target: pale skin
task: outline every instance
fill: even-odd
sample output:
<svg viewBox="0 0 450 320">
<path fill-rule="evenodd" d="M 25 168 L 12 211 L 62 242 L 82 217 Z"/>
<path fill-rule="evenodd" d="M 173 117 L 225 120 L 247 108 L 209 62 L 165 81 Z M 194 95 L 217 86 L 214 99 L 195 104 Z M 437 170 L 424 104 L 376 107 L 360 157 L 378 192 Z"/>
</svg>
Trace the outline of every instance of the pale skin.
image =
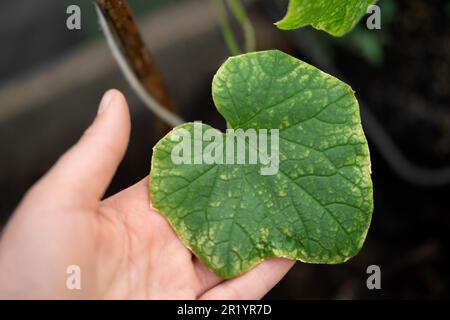
<svg viewBox="0 0 450 320">
<path fill-rule="evenodd" d="M 242 276 L 229 280 L 222 279 L 207 269 L 180 241 L 164 217 L 151 207 L 148 194 L 148 177 L 108 199 L 102 200 L 103 195 L 116 171 L 126 151 L 131 127 L 128 106 L 123 95 L 118 90 L 110 90 L 104 96 L 96 118 L 77 144 L 62 156 L 44 177 L 39 180 L 26 194 L 3 231 L 0 241 L 0 298 L 7 299 L 233 299 L 260 299 L 293 267 L 294 261 L 279 258 L 267 260 Z M 67 290 L 67 267 L 75 264 L 81 268 L 81 290 Z"/>
</svg>

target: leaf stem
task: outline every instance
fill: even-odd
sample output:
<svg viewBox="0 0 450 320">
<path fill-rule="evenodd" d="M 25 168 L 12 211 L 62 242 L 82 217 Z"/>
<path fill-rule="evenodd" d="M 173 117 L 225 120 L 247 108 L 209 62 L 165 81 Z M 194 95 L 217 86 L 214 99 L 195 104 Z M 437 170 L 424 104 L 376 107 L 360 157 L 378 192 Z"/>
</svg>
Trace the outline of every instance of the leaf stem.
<svg viewBox="0 0 450 320">
<path fill-rule="evenodd" d="M 242 5 L 241 0 L 228 0 L 228 4 L 233 14 L 240 25 L 243 31 L 245 39 L 245 52 L 251 52 L 256 50 L 256 44 L 255 31 L 250 19 L 244 6 Z"/>
<path fill-rule="evenodd" d="M 220 24 L 225 41 L 232 55 L 237 55 L 242 54 L 236 40 L 228 19 L 227 14 L 226 8 L 222 0 L 215 0 L 216 9 L 219 19 Z"/>
</svg>

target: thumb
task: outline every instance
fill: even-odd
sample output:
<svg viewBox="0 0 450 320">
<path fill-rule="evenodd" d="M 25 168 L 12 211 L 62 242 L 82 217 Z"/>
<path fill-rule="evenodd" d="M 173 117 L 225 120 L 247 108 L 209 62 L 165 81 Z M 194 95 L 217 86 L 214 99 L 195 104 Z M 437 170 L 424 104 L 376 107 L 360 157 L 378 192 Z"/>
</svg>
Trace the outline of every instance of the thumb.
<svg viewBox="0 0 450 320">
<path fill-rule="evenodd" d="M 93 123 L 86 131 L 78 143 L 62 156 L 42 180 L 42 184 L 46 185 L 46 190 L 54 190 L 67 197 L 81 199 L 89 204 L 99 200 L 103 195 L 125 154 L 128 144 L 131 126 L 128 106 L 124 96 L 118 90 L 110 90 L 103 97 L 96 117 Z"/>
</svg>

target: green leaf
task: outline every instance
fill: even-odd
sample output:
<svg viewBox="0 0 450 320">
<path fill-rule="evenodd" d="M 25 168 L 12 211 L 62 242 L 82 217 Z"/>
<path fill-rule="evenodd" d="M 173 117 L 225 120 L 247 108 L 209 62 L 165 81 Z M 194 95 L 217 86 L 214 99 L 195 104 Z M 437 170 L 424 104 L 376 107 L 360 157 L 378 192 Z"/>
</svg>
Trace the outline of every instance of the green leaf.
<svg viewBox="0 0 450 320">
<path fill-rule="evenodd" d="M 342 36 L 352 30 L 356 24 L 364 15 L 370 5 L 375 4 L 378 0 L 290 0 L 286 16 L 275 24 L 281 29 L 287 30 L 296 29 L 308 25 L 310 25 L 317 29 L 326 31 L 334 36 Z"/>
<path fill-rule="evenodd" d="M 150 197 L 153 206 L 167 218 L 181 240 L 208 267 L 222 277 L 229 278 L 242 274 L 269 257 L 285 257 L 311 263 L 341 263 L 355 255 L 362 246 L 370 223 L 373 205 L 368 145 L 361 126 L 358 103 L 350 87 L 337 79 L 297 59 L 279 51 L 263 51 L 229 58 L 217 73 L 213 81 L 213 97 L 218 110 L 233 129 L 279 129 L 279 171 L 273 175 L 261 175 L 262 164 L 174 164 L 171 155 L 175 147 L 179 145 L 179 137 L 188 133 L 199 143 L 203 143 L 201 150 L 205 151 L 212 142 L 194 133 L 197 125 L 201 134 L 213 128 L 205 124 L 188 123 L 175 128 L 155 146 L 152 160 Z M 230 136 L 216 131 L 216 135 L 224 139 Z M 246 152 L 252 148 L 247 139 Z M 192 152 L 189 160 L 194 163 L 195 156 Z"/>
</svg>

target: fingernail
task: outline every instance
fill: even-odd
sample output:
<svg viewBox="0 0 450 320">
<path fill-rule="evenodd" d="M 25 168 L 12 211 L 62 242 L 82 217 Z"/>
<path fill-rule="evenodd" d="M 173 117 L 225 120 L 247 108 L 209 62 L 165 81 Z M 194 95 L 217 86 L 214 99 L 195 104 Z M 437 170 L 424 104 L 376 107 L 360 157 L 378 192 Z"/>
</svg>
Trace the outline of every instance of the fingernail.
<svg viewBox="0 0 450 320">
<path fill-rule="evenodd" d="M 115 93 L 114 91 L 110 90 L 111 91 L 106 92 L 103 97 L 100 104 L 98 111 L 98 115 L 102 114 L 108 108 L 112 101 Z"/>
</svg>

